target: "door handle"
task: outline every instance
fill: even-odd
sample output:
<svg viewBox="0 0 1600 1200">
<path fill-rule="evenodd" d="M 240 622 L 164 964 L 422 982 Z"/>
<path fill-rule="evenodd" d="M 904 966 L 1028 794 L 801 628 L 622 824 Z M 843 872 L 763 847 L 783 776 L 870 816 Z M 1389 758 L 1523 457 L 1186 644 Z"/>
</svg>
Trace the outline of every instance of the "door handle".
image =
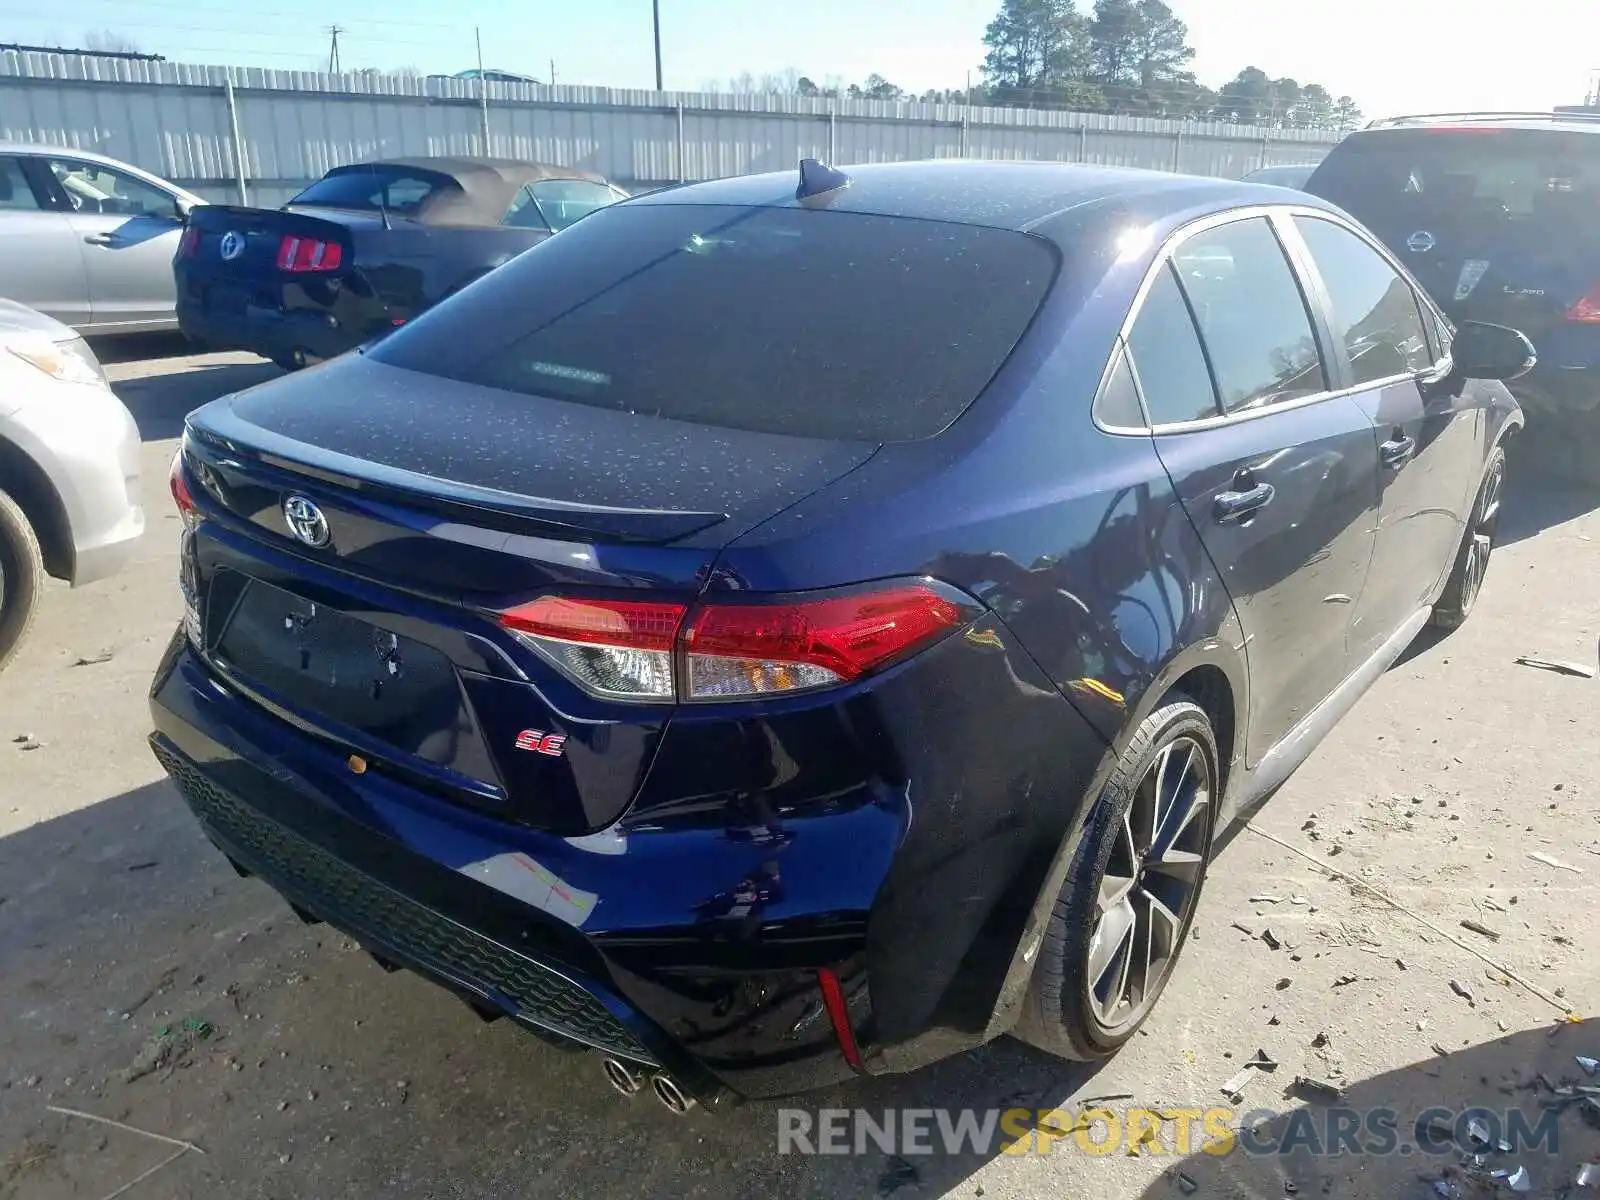
<svg viewBox="0 0 1600 1200">
<path fill-rule="evenodd" d="M 1415 438 L 1401 434 L 1379 444 L 1380 456 L 1384 466 L 1391 469 L 1397 469 L 1402 466 L 1413 456 L 1416 446 Z"/>
<path fill-rule="evenodd" d="M 1213 511 L 1214 519 L 1219 523 L 1238 523 L 1249 519 L 1272 500 L 1276 490 L 1271 484 L 1263 482 L 1246 489 L 1221 492 L 1214 498 Z"/>
<path fill-rule="evenodd" d="M 106 233 L 92 233 L 84 237 L 84 242 L 91 245 L 104 246 L 110 246 L 116 243 L 116 239 L 112 234 Z"/>
</svg>

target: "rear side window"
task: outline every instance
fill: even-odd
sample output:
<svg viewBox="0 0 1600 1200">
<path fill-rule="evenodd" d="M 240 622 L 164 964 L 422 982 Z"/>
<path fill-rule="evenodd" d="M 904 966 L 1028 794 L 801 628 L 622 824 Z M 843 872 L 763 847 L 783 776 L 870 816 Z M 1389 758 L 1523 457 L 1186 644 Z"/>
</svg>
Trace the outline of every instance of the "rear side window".
<svg viewBox="0 0 1600 1200">
<path fill-rule="evenodd" d="M 1331 301 L 1334 319 L 1349 356 L 1356 385 L 1424 370 L 1432 364 L 1426 329 L 1414 291 L 1386 260 L 1360 238 L 1332 222 L 1297 216 L 1295 222 L 1306 242 Z"/>
<path fill-rule="evenodd" d="M 1484 128 L 1449 128 L 1388 131 L 1354 135 L 1333 150 L 1308 183 L 1308 190 L 1337 203 L 1380 232 L 1405 234 L 1417 230 L 1469 230 L 1480 233 L 1533 229 L 1544 235 L 1581 234 L 1590 242 L 1594 213 L 1600 209 L 1600 136 L 1575 132 Z"/>
<path fill-rule="evenodd" d="M 1328 389 L 1310 318 L 1300 288 L 1276 235 L 1265 218 L 1249 218 L 1206 230 L 1183 241 L 1173 253 L 1173 263 L 1201 332 L 1224 411 L 1230 413 L 1283 403 Z"/>
<path fill-rule="evenodd" d="M 512 260 L 469 290 L 386 338 L 371 354 L 393 365 L 518 392 L 713 426 L 804 436 L 882 441 L 930 437 L 956 418 L 988 384 L 1026 329 L 1053 281 L 1057 258 L 1048 243 L 1023 233 L 969 225 L 793 208 L 652 204 L 606 207 Z"/>
<path fill-rule="evenodd" d="M 329 174 L 293 198 L 290 205 L 330 207 L 361 211 L 379 211 L 382 207 L 395 214 L 410 215 L 417 213 L 436 191 L 455 190 L 457 185 L 441 176 L 376 167 L 371 170 L 343 171 Z"/>
<path fill-rule="evenodd" d="M 1186 301 L 1174 275 L 1170 263 L 1157 274 L 1127 338 L 1128 349 L 1152 427 L 1219 416 L 1210 372 Z"/>
<path fill-rule="evenodd" d="M 14 210 L 39 211 L 41 207 L 23 171 L 20 159 L 7 156 L 0 156 L 0 210 Z"/>
</svg>

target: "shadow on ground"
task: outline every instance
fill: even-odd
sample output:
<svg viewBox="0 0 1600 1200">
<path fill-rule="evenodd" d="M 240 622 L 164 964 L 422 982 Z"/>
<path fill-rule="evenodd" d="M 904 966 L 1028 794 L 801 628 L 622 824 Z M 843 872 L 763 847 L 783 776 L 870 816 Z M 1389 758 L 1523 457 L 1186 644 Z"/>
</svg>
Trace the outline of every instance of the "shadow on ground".
<svg viewBox="0 0 1600 1200">
<path fill-rule="evenodd" d="M 1577 482 L 1570 471 L 1560 468 L 1561 457 L 1548 438 L 1531 428 L 1512 440 L 1509 446 L 1507 482 L 1496 541 L 1500 545 L 1512 544 L 1600 508 L 1600 464 L 1592 464 L 1590 482 Z M 1595 412 L 1596 425 L 1600 425 L 1600 412 Z"/>
<path fill-rule="evenodd" d="M 1600 1156 L 1600 1113 L 1586 1117 L 1577 1103 L 1560 1110 L 1543 1108 L 1555 1088 L 1596 1084 L 1574 1060 L 1600 1052 L 1600 1036 L 1591 1025 L 1562 1024 L 1517 1032 L 1488 1043 L 1469 1046 L 1347 1085 L 1339 1099 L 1294 1099 L 1293 1078 L 1265 1074 L 1249 1086 L 1251 1098 L 1235 1108 L 1238 1126 L 1252 1130 L 1232 1144 L 1213 1140 L 1207 1150 L 1197 1121 L 1186 1155 L 1178 1156 L 1177 1125 L 1164 1124 L 1158 1143 L 1172 1161 L 1162 1178 L 1142 1193 L 1149 1200 L 1193 1194 L 1202 1197 L 1337 1196 L 1397 1200 L 1509 1196 L 1518 1191 L 1539 1197 L 1594 1196 L 1597 1192 L 1572 1187 L 1579 1166 Z M 1524 1169 L 1529 1188 L 1509 1187 L 1491 1176 L 1496 1170 L 1512 1175 Z M 1104 1139 L 1106 1125 L 1098 1123 L 1083 1138 Z M 1468 1154 L 1483 1155 L 1481 1165 L 1463 1166 Z M 1504 1153 L 1496 1147 L 1503 1139 L 1511 1145 Z"/>
<path fill-rule="evenodd" d="M 185 418 L 189 412 L 220 396 L 256 385 L 281 375 L 281 369 L 265 361 L 244 363 L 185 362 L 177 369 L 113 383 L 113 388 L 135 418 L 142 440 L 148 442 L 175 438 L 181 435 Z"/>
<path fill-rule="evenodd" d="M 0 839 L 0 1011 L 7 1015 L 0 1038 L 0 1196 L 34 1199 L 108 1194 L 160 1159 L 162 1145 L 46 1110 L 54 1102 L 201 1144 L 207 1152 L 166 1166 L 148 1194 L 175 1197 L 604 1196 L 875 1196 L 892 1190 L 897 1164 L 876 1147 L 857 1157 L 778 1155 L 778 1104 L 752 1103 L 676 1118 L 647 1095 L 625 1100 L 605 1085 L 597 1054 L 560 1052 L 519 1032 L 507 1020 L 486 1025 L 447 993 L 406 972 L 390 975 L 336 931 L 301 925 L 267 885 L 234 876 L 167 783 L 157 783 Z M 791 1102 L 805 1108 L 1056 1108 L 1080 1091 L 1092 1073 L 1004 1039 L 910 1076 L 867 1080 Z M 998 1141 L 982 1151 L 917 1159 L 911 1196 L 949 1192 L 1000 1151 Z M 178 1046 L 154 1070 L 128 1077 L 165 1039 Z"/>
</svg>

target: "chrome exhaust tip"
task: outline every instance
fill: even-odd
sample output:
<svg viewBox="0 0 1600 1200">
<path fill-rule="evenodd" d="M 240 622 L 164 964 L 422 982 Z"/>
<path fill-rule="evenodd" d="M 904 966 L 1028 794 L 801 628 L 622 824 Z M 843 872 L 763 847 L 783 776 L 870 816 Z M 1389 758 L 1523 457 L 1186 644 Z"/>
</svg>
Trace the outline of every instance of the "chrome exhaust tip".
<svg viewBox="0 0 1600 1200">
<path fill-rule="evenodd" d="M 670 1111 L 679 1116 L 687 1114 L 696 1104 L 696 1100 L 685 1092 L 671 1076 L 663 1072 L 654 1074 L 650 1081 L 652 1090 L 658 1100 Z"/>
<path fill-rule="evenodd" d="M 620 1061 L 606 1056 L 602 1065 L 607 1081 L 615 1091 L 624 1096 L 632 1097 L 640 1091 L 643 1081 L 642 1076 Z"/>
</svg>

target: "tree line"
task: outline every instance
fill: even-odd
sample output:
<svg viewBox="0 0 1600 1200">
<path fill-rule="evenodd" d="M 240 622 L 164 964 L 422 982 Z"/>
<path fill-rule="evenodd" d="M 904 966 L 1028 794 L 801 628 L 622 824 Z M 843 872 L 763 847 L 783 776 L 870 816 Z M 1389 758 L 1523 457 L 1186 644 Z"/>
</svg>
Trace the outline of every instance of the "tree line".
<svg viewBox="0 0 1600 1200">
<path fill-rule="evenodd" d="M 1334 96 L 1322 84 L 1273 77 L 1252 65 L 1215 90 L 1201 83 L 1189 68 L 1195 52 L 1188 42 L 1188 28 L 1163 0 L 1094 0 L 1092 12 L 1085 15 L 1072 0 L 1002 0 L 1000 11 L 986 29 L 985 84 L 994 102 L 1197 119 L 1216 119 L 1263 125 L 1350 129 L 1361 120 L 1361 112 L 1349 95 Z"/>
<path fill-rule="evenodd" d="M 1350 95 L 1335 96 L 1322 84 L 1272 76 L 1250 65 L 1215 90 L 1199 81 L 1189 66 L 1195 53 L 1188 41 L 1188 28 L 1163 0 L 1094 0 L 1091 13 L 1080 12 L 1074 0 L 1005 0 L 985 31 L 986 54 L 979 85 L 909 93 L 878 73 L 857 84 L 830 75 L 820 83 L 794 69 L 757 76 L 747 72 L 728 81 L 707 81 L 701 90 L 744 94 L 771 93 L 802 96 L 981 104 L 1143 115 L 1192 120 L 1217 120 L 1264 126 L 1349 130 L 1361 123 L 1362 113 Z"/>
</svg>

